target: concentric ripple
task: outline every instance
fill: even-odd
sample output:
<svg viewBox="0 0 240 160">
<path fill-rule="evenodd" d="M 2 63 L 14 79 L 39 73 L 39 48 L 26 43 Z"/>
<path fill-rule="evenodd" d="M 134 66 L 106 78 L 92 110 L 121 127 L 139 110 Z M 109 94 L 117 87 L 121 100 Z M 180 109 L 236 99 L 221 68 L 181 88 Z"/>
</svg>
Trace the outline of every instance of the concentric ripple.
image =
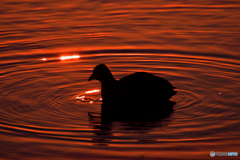
<svg viewBox="0 0 240 160">
<path fill-rule="evenodd" d="M 148 50 L 120 50 L 99 50 L 79 52 L 77 54 L 82 55 L 80 59 L 65 61 L 58 60 L 42 61 L 42 57 L 50 58 L 59 57 L 54 53 L 44 55 L 36 54 L 26 57 L 5 57 L 4 66 L 8 66 L 1 70 L 0 84 L 1 82 L 0 135 L 6 139 L 11 139 L 11 143 L 17 140 L 31 151 L 27 143 L 32 143 L 51 146 L 57 151 L 56 145 L 61 145 L 66 151 L 80 149 L 79 154 L 84 155 L 84 151 L 104 156 L 106 153 L 120 156 L 123 151 L 129 150 L 137 157 L 137 151 L 144 151 L 149 154 L 156 154 L 156 150 L 173 151 L 177 148 L 191 146 L 196 143 L 201 146 L 209 143 L 213 145 L 234 144 L 239 141 L 239 120 L 238 116 L 240 101 L 239 89 L 240 77 L 238 73 L 240 69 L 239 60 L 230 58 L 218 58 L 210 56 L 205 56 L 186 54 L 182 54 L 184 51 Z M 116 79 L 137 71 L 151 72 L 168 80 L 177 88 L 178 93 L 171 99 L 177 103 L 174 107 L 175 111 L 167 118 L 152 122 L 115 122 L 111 125 L 101 125 L 100 112 L 101 98 L 99 93 L 100 83 L 96 81 L 86 82 L 92 70 L 100 62 L 106 62 L 111 69 Z M 95 118 L 90 120 L 87 113 L 94 112 Z M 199 147 L 194 148 L 188 154 L 193 154 Z M 201 152 L 208 152 L 208 148 L 203 148 Z M 100 148 L 107 145 L 112 148 Z M 37 154 L 45 152 L 41 149 Z M 105 150 L 101 154 L 99 150 Z"/>
</svg>

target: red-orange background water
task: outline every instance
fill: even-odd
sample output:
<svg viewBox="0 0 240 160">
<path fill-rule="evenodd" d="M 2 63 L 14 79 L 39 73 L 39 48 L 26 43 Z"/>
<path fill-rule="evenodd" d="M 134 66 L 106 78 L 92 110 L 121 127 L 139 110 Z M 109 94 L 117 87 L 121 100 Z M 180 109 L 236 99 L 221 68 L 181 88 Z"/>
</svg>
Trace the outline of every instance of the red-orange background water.
<svg viewBox="0 0 240 160">
<path fill-rule="evenodd" d="M 240 144 L 239 136 L 240 92 L 240 58 L 239 54 L 240 48 L 240 4 L 238 0 L 228 1 L 168 1 L 160 0 L 142 1 L 124 1 L 116 2 L 99 0 L 95 1 L 76 0 L 72 1 L 58 1 L 52 0 L 45 2 L 24 0 L 20 1 L 12 0 L 1 0 L 0 5 L 0 154 L 1 159 L 166 159 L 212 159 L 209 151 L 222 152 L 239 152 Z M 83 103 L 75 101 L 75 97 L 84 94 L 87 90 L 100 89 L 100 83 L 96 81 L 86 82 L 93 69 L 98 63 L 106 63 L 111 69 L 116 79 L 133 72 L 140 71 L 150 72 L 169 80 L 172 84 L 178 88 L 178 94 L 171 99 L 176 102 L 175 110 L 171 116 L 161 121 L 134 124 L 117 122 L 111 125 L 111 130 L 102 130 L 88 118 L 88 112 L 100 112 L 100 103 Z M 79 55 L 78 59 L 61 60 L 60 56 L 70 56 Z M 227 159 L 237 159 L 237 157 L 220 157 Z"/>
</svg>

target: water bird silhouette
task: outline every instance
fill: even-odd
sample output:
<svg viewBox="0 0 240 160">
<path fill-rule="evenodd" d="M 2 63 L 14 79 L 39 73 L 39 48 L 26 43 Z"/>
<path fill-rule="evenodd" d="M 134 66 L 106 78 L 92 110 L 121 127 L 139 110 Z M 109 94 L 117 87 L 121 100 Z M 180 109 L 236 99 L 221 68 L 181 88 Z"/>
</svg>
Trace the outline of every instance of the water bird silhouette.
<svg viewBox="0 0 240 160">
<path fill-rule="evenodd" d="M 143 72 L 137 72 L 126 76 L 118 80 L 114 78 L 109 68 L 104 64 L 98 64 L 94 69 L 92 74 L 89 78 L 88 81 L 95 79 L 100 81 L 101 83 L 102 107 L 101 106 L 102 117 L 106 117 L 106 119 L 132 118 L 136 118 L 141 119 L 145 117 L 151 117 L 168 114 L 172 111 L 173 102 L 169 100 L 172 96 L 176 94 L 175 88 L 170 82 L 165 79 L 155 75 L 149 73 Z"/>
</svg>

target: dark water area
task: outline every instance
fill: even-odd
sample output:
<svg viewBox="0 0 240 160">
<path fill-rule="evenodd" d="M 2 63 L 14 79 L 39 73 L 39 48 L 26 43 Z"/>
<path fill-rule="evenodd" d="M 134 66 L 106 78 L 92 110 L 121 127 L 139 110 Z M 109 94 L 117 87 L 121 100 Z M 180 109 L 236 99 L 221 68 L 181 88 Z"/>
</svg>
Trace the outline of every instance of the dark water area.
<svg viewBox="0 0 240 160">
<path fill-rule="evenodd" d="M 31 0 L 1 0 L 0 5 L 0 155 L 0 160 L 21 159 L 34 159 L 38 160 L 47 159 L 66 160 L 70 159 L 107 160 L 119 159 L 134 160 L 146 159 L 150 160 L 167 159 L 238 159 L 238 157 L 210 157 L 210 152 L 240 152 L 240 118 L 240 73 L 240 2 L 236 0 L 227 1 L 223 0 L 213 1 L 202 0 L 190 1 L 184 1 L 176 0 L 172 1 L 158 0 L 118 1 L 98 0 L 94 1 L 86 0 L 61 1 L 51 0 L 47 1 Z M 109 66 L 115 78 L 119 79 L 128 74 L 139 71 L 149 72 L 167 79 L 176 87 L 178 92 L 171 100 L 175 102 L 174 111 L 167 117 L 153 121 L 129 122 L 115 121 L 109 125 L 103 125 L 98 117 L 91 119 L 87 113 L 94 112 L 99 116 L 101 111 L 100 81 L 87 81 L 94 67 L 103 62 Z M 85 100 L 80 98 L 85 95 Z"/>
</svg>

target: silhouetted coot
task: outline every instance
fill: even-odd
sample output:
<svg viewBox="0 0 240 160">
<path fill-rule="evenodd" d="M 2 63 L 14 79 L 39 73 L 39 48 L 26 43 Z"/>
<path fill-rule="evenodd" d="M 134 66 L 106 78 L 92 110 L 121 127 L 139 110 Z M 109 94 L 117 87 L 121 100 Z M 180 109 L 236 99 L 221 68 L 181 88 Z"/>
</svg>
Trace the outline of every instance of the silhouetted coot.
<svg viewBox="0 0 240 160">
<path fill-rule="evenodd" d="M 172 109 L 172 105 L 168 105 L 171 97 L 178 92 L 174 91 L 175 87 L 172 86 L 170 82 L 162 78 L 149 73 L 143 72 L 138 72 L 128 75 L 124 77 L 119 80 L 115 80 L 109 68 L 104 64 L 98 64 L 94 69 L 92 74 L 89 78 L 88 81 L 95 79 L 101 81 L 101 93 L 103 101 L 102 108 L 102 114 L 113 115 L 110 117 L 129 115 L 127 116 L 137 115 L 141 116 L 145 114 L 150 113 L 150 115 L 155 112 L 167 112 Z"/>
</svg>

